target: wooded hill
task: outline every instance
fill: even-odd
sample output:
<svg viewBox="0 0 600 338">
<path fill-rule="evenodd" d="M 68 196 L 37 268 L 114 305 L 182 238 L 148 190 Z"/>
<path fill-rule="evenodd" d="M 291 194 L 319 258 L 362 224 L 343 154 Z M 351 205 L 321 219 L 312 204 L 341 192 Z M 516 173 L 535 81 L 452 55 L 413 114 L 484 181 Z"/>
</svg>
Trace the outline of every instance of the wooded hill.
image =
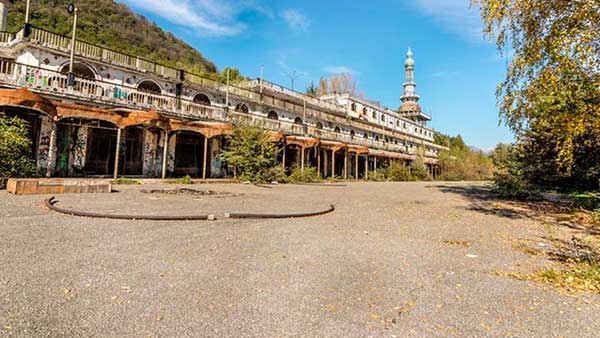
<svg viewBox="0 0 600 338">
<path fill-rule="evenodd" d="M 215 64 L 208 60 L 198 51 L 172 34 L 163 30 L 143 16 L 132 12 L 129 7 L 111 0 L 79 0 L 75 2 L 79 10 L 78 29 L 78 39 L 84 41 L 128 54 L 137 56 L 173 67 L 183 68 L 193 72 L 211 74 L 217 71 Z M 67 6 L 73 0 L 36 0 L 31 2 L 30 23 L 34 26 L 60 34 L 70 36 L 72 28 L 72 17 L 67 11 Z M 16 31 L 22 28 L 24 24 L 26 1 L 21 0 L 10 6 L 8 21 L 8 31 Z"/>
</svg>

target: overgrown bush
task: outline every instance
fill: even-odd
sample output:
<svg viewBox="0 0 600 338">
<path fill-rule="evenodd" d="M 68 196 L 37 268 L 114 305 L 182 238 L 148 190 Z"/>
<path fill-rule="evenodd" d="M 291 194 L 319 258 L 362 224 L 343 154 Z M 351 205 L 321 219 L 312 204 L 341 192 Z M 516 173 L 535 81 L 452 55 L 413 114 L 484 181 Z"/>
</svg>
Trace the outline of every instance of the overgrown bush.
<svg viewBox="0 0 600 338">
<path fill-rule="evenodd" d="M 430 180 L 430 176 L 422 156 L 417 156 L 411 163 L 409 169 L 410 167 L 410 174 L 414 180 Z"/>
<path fill-rule="evenodd" d="M 321 181 L 321 178 L 320 178 L 316 168 L 311 166 L 305 166 L 303 170 L 299 165 L 295 164 L 292 169 L 289 179 L 290 182 L 299 183 L 313 183 Z"/>
<path fill-rule="evenodd" d="M 575 193 L 568 195 L 575 203 L 578 207 L 592 211 L 600 208 L 600 193 L 590 192 L 584 193 Z"/>
<path fill-rule="evenodd" d="M 16 117 L 12 118 L 4 117 L 0 117 L 0 181 L 12 177 L 31 177 L 37 175 L 35 162 L 32 160 L 31 151 L 31 141 L 29 140 L 27 127 L 24 121 Z"/>
<path fill-rule="evenodd" d="M 232 134 L 228 136 L 228 145 L 222 153 L 222 159 L 227 162 L 229 166 L 236 168 L 240 180 L 255 183 L 264 183 L 281 180 L 284 176 L 277 163 L 276 157 L 279 150 L 275 144 L 271 141 L 269 133 L 264 131 L 258 127 L 242 126 L 244 127 L 235 127 Z"/>
<path fill-rule="evenodd" d="M 518 150 L 513 148 L 502 162 L 497 164 L 498 168 L 493 177 L 493 183 L 492 187 L 494 192 L 505 198 L 522 200 L 529 199 L 540 199 L 540 193 L 536 185 L 533 184 L 528 178 L 522 165 L 522 162 L 518 160 Z"/>
<path fill-rule="evenodd" d="M 386 168 L 386 172 L 388 180 L 393 181 L 415 181 L 416 177 L 412 175 L 408 167 L 401 163 L 395 162 Z M 425 170 L 426 173 L 426 169 Z"/>
<path fill-rule="evenodd" d="M 379 170 L 377 171 L 369 171 L 368 173 L 368 177 L 367 177 L 369 181 L 378 182 L 383 182 L 387 180 L 387 178 L 385 170 Z"/>
</svg>

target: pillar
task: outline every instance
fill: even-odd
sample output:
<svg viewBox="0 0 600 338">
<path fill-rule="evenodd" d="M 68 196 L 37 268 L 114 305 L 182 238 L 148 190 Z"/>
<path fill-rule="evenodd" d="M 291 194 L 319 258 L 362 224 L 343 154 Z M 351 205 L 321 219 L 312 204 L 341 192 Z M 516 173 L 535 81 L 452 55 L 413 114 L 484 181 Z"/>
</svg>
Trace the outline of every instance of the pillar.
<svg viewBox="0 0 600 338">
<path fill-rule="evenodd" d="M 9 5 L 10 1 L 4 0 L 0 0 L 0 31 L 6 31 L 7 29 L 8 8 L 8 3 Z"/>
<path fill-rule="evenodd" d="M 164 138 L 163 155 L 162 171 L 161 174 L 162 179 L 166 179 L 167 167 L 168 148 L 169 146 L 169 132 L 165 130 L 164 134 L 165 134 Z"/>
<path fill-rule="evenodd" d="M 319 148 L 317 148 L 317 172 L 319 177 L 321 177 L 321 149 Z"/>
<path fill-rule="evenodd" d="M 348 154 L 346 149 L 344 152 L 344 179 L 347 180 L 348 173 L 347 170 L 347 156 Z"/>
<path fill-rule="evenodd" d="M 358 180 L 359 178 L 359 171 L 358 173 L 359 165 L 359 155 L 357 152 L 355 155 L 355 179 Z"/>
<path fill-rule="evenodd" d="M 304 171 L 305 161 L 305 147 L 303 146 L 301 146 L 301 169 L 302 173 Z"/>
<path fill-rule="evenodd" d="M 377 156 L 374 156 L 374 172 L 376 175 L 377 171 Z"/>
<path fill-rule="evenodd" d="M 52 120 L 52 124 L 49 143 L 48 158 L 47 168 L 46 173 L 46 177 L 50 178 L 52 174 L 54 169 L 55 164 L 56 150 L 56 146 L 57 122 Z"/>
<path fill-rule="evenodd" d="M 202 178 L 205 179 L 206 179 L 207 161 L 207 155 L 208 143 L 208 139 L 205 135 L 204 139 L 203 158 L 203 163 Z"/>
<path fill-rule="evenodd" d="M 367 180 L 368 180 L 368 154 L 366 154 L 365 157 L 365 175 L 364 179 Z"/>
<path fill-rule="evenodd" d="M 333 150 L 332 151 L 332 173 L 331 177 L 334 178 L 335 178 L 335 152 L 337 151 Z"/>
<path fill-rule="evenodd" d="M 282 164 L 284 171 L 286 168 L 286 145 L 284 143 L 283 149 L 282 160 Z"/>
<path fill-rule="evenodd" d="M 113 178 L 116 179 L 118 178 L 119 163 L 120 153 L 120 146 L 121 140 L 122 128 L 119 128 L 117 131 L 116 143 L 115 154 L 115 158 L 114 173 Z"/>
</svg>

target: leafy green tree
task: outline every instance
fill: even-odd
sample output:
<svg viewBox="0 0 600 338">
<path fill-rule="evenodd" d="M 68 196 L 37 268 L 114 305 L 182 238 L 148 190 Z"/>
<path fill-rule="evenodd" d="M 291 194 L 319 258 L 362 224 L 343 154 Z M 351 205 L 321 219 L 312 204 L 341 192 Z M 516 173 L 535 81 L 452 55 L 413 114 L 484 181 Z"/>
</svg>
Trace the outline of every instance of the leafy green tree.
<svg viewBox="0 0 600 338">
<path fill-rule="evenodd" d="M 29 177 L 35 175 L 36 171 L 35 163 L 31 158 L 31 141 L 29 140 L 27 127 L 24 121 L 16 117 L 11 118 L 0 116 L 0 179 L 14 177 Z"/>
<path fill-rule="evenodd" d="M 223 69 L 223 70 L 220 74 L 218 80 L 222 82 L 222 83 L 226 83 L 227 81 L 227 73 L 229 70 L 229 78 L 230 84 L 237 84 L 242 82 L 247 81 L 247 78 L 241 75 L 240 71 L 236 68 L 227 67 Z"/>
<path fill-rule="evenodd" d="M 243 126 L 234 127 L 233 133 L 227 137 L 228 145 L 222 153 L 222 159 L 228 163 L 228 165 L 234 167 L 242 181 L 248 181 L 258 183 L 270 182 L 275 180 L 280 181 L 285 178 L 281 167 L 276 160 L 279 150 L 276 144 L 271 141 L 269 133 L 257 127 Z"/>
<path fill-rule="evenodd" d="M 600 2 L 594 0 L 548 1 L 514 0 L 472 0 L 473 4 L 481 9 L 486 35 L 496 39 L 498 49 L 502 52 L 509 46 L 514 52 L 505 80 L 500 84 L 497 92 L 501 116 L 516 134 L 519 154 L 514 161 L 521 161 L 520 169 L 512 172 L 525 175 L 521 178 L 541 188 L 580 189 L 599 189 L 600 171 L 600 53 L 598 47 L 600 43 Z"/>
<path fill-rule="evenodd" d="M 417 180 L 425 180 L 429 179 L 429 172 L 426 165 L 424 161 L 423 152 L 421 148 L 416 157 L 411 163 L 409 167 L 410 169 L 410 173 L 413 178 Z"/>
</svg>

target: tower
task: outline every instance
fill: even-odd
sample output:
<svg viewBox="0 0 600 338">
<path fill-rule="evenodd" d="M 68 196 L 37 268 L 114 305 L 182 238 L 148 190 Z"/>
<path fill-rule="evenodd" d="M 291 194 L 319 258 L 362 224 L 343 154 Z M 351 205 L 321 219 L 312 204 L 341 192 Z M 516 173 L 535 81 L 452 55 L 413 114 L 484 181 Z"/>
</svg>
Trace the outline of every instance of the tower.
<svg viewBox="0 0 600 338">
<path fill-rule="evenodd" d="M 422 113 L 421 105 L 418 103 L 420 98 L 416 93 L 416 83 L 414 77 L 414 71 L 415 63 L 411 49 L 409 48 L 407 53 L 407 57 L 405 63 L 405 75 L 404 92 L 401 98 L 402 103 L 399 109 L 399 114 L 405 117 L 422 122 L 430 120 L 428 116 Z"/>
</svg>

